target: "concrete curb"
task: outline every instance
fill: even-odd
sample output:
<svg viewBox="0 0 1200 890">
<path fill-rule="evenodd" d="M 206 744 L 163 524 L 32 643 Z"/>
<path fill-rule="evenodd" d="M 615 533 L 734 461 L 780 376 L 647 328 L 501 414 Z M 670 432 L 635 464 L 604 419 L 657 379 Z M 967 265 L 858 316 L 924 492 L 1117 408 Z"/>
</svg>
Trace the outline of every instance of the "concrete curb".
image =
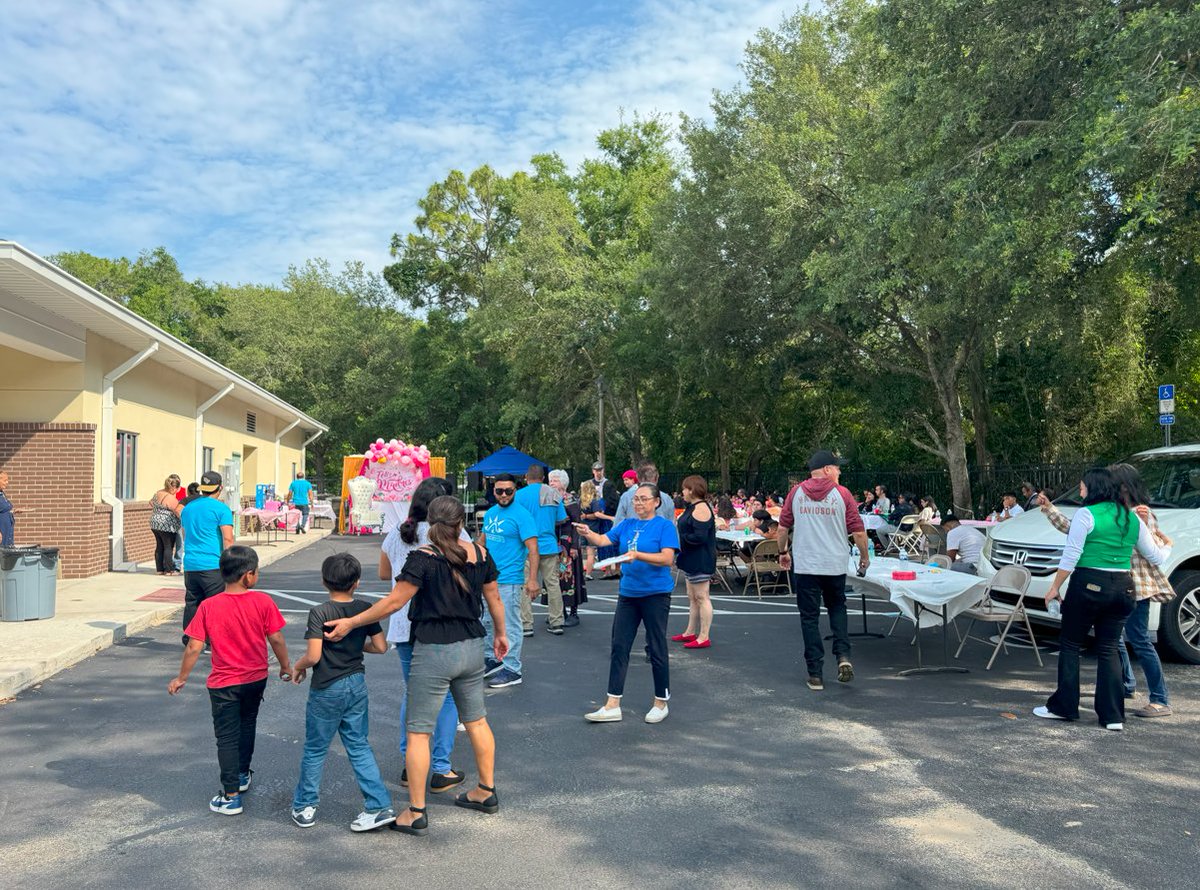
<svg viewBox="0 0 1200 890">
<path fill-rule="evenodd" d="M 184 608 L 181 604 L 148 604 L 146 611 L 120 622 L 105 622 L 101 620 L 88 623 L 94 626 L 99 625 L 96 633 L 82 642 L 76 642 L 44 658 L 33 657 L 29 662 L 14 668 L 0 671 L 0 703 L 12 700 L 21 692 L 44 681 L 107 648 L 150 627 L 156 626 L 179 616 Z M 321 530 L 327 534 L 314 534 L 297 539 L 297 544 L 284 552 L 259 550 L 260 566 L 266 566 L 327 538 L 333 530 Z"/>
</svg>

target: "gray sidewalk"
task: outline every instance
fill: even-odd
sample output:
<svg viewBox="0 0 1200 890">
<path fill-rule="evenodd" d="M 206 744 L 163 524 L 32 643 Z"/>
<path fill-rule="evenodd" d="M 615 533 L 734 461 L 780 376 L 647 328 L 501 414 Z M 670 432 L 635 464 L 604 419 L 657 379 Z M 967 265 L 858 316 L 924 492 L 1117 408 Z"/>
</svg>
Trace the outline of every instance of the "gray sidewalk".
<svg viewBox="0 0 1200 890">
<path fill-rule="evenodd" d="M 158 576 L 150 564 L 142 564 L 135 573 L 107 573 L 85 579 L 58 581 L 55 618 L 21 622 L 0 622 L 0 702 L 9 699 L 21 691 L 140 631 L 176 617 L 183 608 L 183 576 Z M 261 565 L 265 566 L 320 541 L 331 533 L 331 529 L 313 529 L 307 534 L 257 548 Z M 239 544 L 254 546 L 254 537 L 238 539 Z"/>
</svg>

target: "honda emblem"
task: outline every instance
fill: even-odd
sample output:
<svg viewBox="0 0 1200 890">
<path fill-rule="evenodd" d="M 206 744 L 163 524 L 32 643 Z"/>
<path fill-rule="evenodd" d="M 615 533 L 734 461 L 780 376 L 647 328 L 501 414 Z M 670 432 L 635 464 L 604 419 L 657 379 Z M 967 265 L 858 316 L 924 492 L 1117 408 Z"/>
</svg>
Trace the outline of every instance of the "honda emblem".
<svg viewBox="0 0 1200 890">
<path fill-rule="evenodd" d="M 1016 550 L 1013 555 L 1013 565 L 1024 565 L 1028 558 L 1028 551 L 1022 550 Z"/>
</svg>

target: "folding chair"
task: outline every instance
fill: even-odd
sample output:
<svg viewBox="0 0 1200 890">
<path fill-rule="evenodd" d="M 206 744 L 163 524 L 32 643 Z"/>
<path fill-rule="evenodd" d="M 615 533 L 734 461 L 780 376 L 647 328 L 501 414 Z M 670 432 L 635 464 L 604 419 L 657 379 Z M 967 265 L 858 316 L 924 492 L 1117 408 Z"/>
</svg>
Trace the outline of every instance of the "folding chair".
<svg viewBox="0 0 1200 890">
<path fill-rule="evenodd" d="M 989 583 L 979 604 L 961 614 L 970 619 L 966 632 L 955 655 L 958 658 L 967 640 L 971 639 L 991 645 L 991 639 L 971 635 L 973 624 L 979 622 L 994 624 L 1001 633 L 985 669 L 989 670 L 1001 648 L 1007 655 L 1006 637 L 1018 617 L 1022 620 L 1032 643 L 1039 667 L 1043 664 L 1024 601 L 1024 596 L 1031 582 L 1031 573 L 1023 566 L 1010 565 L 1000 568 Z M 993 603 L 992 594 L 996 591 L 1015 594 L 1017 603 L 1011 608 Z"/>
<path fill-rule="evenodd" d="M 918 526 L 918 517 L 911 514 L 902 518 L 896 532 L 892 535 L 887 548 L 882 556 L 894 553 L 899 554 L 902 550 L 910 557 L 920 557 L 923 543 L 923 537 Z"/>
<path fill-rule="evenodd" d="M 928 557 L 927 564 L 933 566 L 945 569 L 950 569 L 952 565 L 950 558 L 946 554 L 936 553 Z"/>
<path fill-rule="evenodd" d="M 727 571 L 733 569 L 736 573 L 737 567 L 734 558 L 734 550 L 732 546 L 726 547 L 721 546 L 723 542 L 718 541 L 716 556 L 716 566 L 713 578 L 718 583 L 732 596 L 733 592 L 728 580 Z"/>
<path fill-rule="evenodd" d="M 942 553 L 946 540 L 946 535 L 939 525 L 935 525 L 927 522 L 928 523 L 920 523 L 919 527 L 924 539 L 923 551 L 927 555 Z"/>
<path fill-rule="evenodd" d="M 752 581 L 756 588 L 758 599 L 762 598 L 764 589 L 773 590 L 781 588 L 790 593 L 791 591 L 788 575 L 782 568 L 779 562 L 779 546 L 777 540 L 768 539 L 760 542 L 754 547 L 749 565 L 750 573 L 747 585 Z M 773 578 L 764 582 L 763 575 L 772 574 Z"/>
</svg>

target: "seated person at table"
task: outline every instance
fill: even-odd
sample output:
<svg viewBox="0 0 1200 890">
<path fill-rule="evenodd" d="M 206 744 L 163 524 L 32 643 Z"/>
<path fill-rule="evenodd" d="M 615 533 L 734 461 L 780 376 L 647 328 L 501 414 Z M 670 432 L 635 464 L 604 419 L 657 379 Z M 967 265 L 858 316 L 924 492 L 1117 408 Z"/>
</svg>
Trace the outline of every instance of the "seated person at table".
<svg viewBox="0 0 1200 890">
<path fill-rule="evenodd" d="M 953 571 L 976 575 L 982 558 L 982 551 L 986 537 L 976 528 L 962 525 L 958 517 L 951 513 L 943 515 L 941 527 L 946 533 L 947 556 L 951 559 L 951 567 Z"/>
<path fill-rule="evenodd" d="M 765 535 L 768 524 L 771 522 L 772 518 L 769 512 L 764 509 L 758 509 L 752 515 L 752 524 L 751 528 L 758 533 Z"/>
<path fill-rule="evenodd" d="M 1001 509 L 996 513 L 994 518 L 998 522 L 1002 522 L 1015 517 L 1023 513 L 1024 509 L 1018 504 L 1016 494 L 1011 492 L 1003 494 Z"/>
<path fill-rule="evenodd" d="M 896 503 L 887 517 L 887 523 L 875 531 L 882 545 L 886 550 L 893 535 L 898 531 L 900 523 L 903 518 L 916 512 L 913 502 L 914 496 L 902 493 L 897 495 Z"/>
<path fill-rule="evenodd" d="M 862 498 L 859 507 L 859 514 L 869 514 L 874 512 L 875 504 L 875 498 L 873 492 L 865 489 L 862 493 Z"/>
<path fill-rule="evenodd" d="M 737 519 L 737 513 L 732 503 L 731 498 L 726 495 L 718 499 L 715 512 L 717 519 L 717 528 L 720 530 L 727 530 L 731 528 L 730 523 Z"/>
</svg>

